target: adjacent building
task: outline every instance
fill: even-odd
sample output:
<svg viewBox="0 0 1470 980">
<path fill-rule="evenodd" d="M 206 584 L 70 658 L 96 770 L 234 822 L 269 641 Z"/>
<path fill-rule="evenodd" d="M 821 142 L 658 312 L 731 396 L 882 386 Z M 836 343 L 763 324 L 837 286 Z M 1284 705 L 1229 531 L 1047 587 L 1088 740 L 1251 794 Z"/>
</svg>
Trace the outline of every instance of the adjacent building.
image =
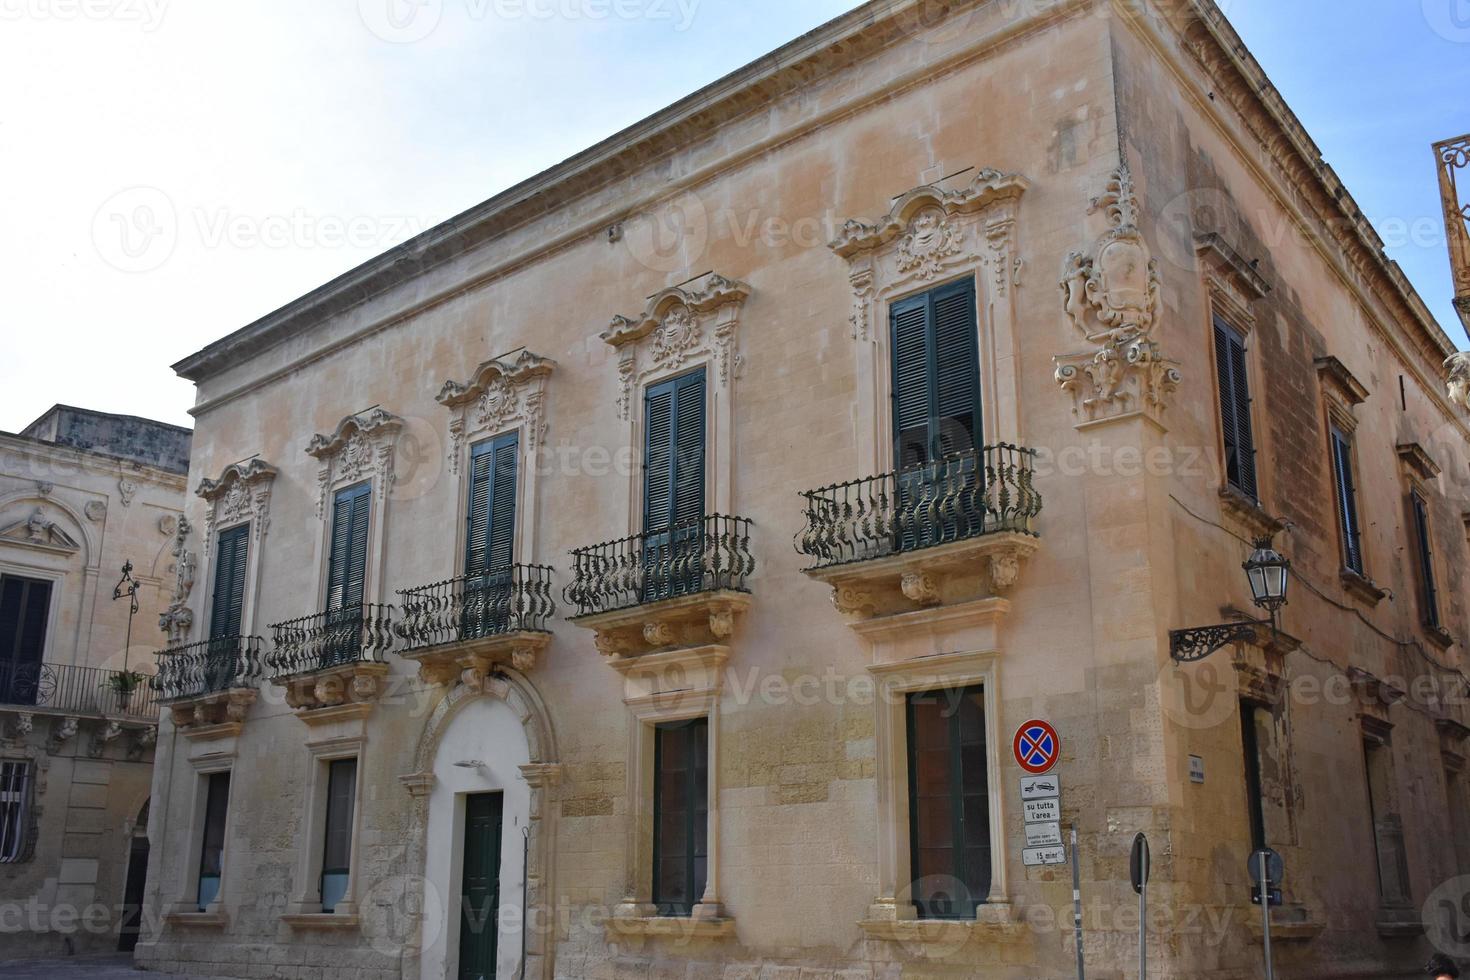
<svg viewBox="0 0 1470 980">
<path fill-rule="evenodd" d="M 1069 977 L 1075 969 L 1071 859 L 1079 869 L 1089 976 L 1136 976 L 1137 922 L 1128 851 L 1140 831 L 1152 842 L 1150 972 L 1221 980 L 1262 974 L 1263 926 L 1246 860 L 1263 847 L 1283 858 L 1271 920 L 1278 968 L 1294 977 L 1388 976 L 1458 943 L 1470 862 L 1465 790 L 1470 421 L 1445 390 L 1452 345 L 1212 0 L 896 3 L 868 3 L 635 126 L 186 358 L 175 369 L 198 386 L 184 558 L 199 568 L 159 667 L 160 727 L 142 965 L 227 976 L 437 978 Z M 1273 619 L 1257 608 L 1243 562 L 1276 569 L 1290 559 L 1288 602 Z"/>
<path fill-rule="evenodd" d="M 0 432 L 0 958 L 131 949 L 136 940 L 148 855 L 149 800 L 158 708 L 151 686 L 158 625 L 178 580 L 177 554 L 191 431 L 160 422 L 57 405 L 18 434 Z"/>
</svg>

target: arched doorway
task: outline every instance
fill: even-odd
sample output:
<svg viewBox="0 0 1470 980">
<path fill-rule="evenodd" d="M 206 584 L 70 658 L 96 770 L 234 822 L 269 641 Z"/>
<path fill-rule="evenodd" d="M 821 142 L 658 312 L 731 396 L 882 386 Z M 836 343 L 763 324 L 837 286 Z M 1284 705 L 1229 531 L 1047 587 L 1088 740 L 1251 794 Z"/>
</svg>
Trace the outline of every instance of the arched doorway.
<svg viewBox="0 0 1470 980">
<path fill-rule="evenodd" d="M 496 977 L 550 978 L 552 974 L 551 938 L 541 926 L 550 920 L 544 905 L 551 874 L 554 809 L 546 798 L 559 774 L 549 716 L 536 691 L 522 675 L 506 668 L 500 676 L 457 686 L 436 706 L 419 744 L 416 774 L 404 780 L 416 797 L 416 836 L 425 885 L 417 973 L 421 980 Z"/>
<path fill-rule="evenodd" d="M 123 898 L 123 910 L 119 928 L 118 950 L 122 952 L 133 952 L 139 940 L 149 852 L 148 825 L 150 810 L 150 801 L 145 801 L 134 824 L 129 843 L 129 852 Z"/>
</svg>

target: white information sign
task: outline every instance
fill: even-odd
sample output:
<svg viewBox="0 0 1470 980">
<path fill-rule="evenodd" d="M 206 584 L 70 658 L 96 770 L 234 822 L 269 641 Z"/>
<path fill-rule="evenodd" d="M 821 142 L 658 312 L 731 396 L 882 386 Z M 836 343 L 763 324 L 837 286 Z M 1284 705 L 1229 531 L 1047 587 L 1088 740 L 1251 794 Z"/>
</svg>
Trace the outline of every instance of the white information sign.
<svg viewBox="0 0 1470 980">
<path fill-rule="evenodd" d="M 1038 824 L 1026 824 L 1025 829 L 1026 843 L 1028 847 L 1043 847 L 1060 845 L 1063 841 L 1061 828 L 1059 823 L 1042 823 Z"/>
<path fill-rule="evenodd" d="M 1028 867 L 1057 865 L 1066 863 L 1067 855 L 1065 846 L 1058 845 L 1023 849 L 1023 864 Z"/>
<path fill-rule="evenodd" d="M 1023 802 L 1024 812 L 1024 822 L 1028 824 L 1035 823 L 1055 823 L 1060 821 L 1061 812 L 1059 799 L 1048 799 L 1028 800 Z"/>
<path fill-rule="evenodd" d="M 1030 800 L 1059 797 L 1060 793 L 1060 777 L 1052 773 L 1047 775 L 1025 777 L 1020 780 L 1021 796 L 1022 800 Z"/>
</svg>

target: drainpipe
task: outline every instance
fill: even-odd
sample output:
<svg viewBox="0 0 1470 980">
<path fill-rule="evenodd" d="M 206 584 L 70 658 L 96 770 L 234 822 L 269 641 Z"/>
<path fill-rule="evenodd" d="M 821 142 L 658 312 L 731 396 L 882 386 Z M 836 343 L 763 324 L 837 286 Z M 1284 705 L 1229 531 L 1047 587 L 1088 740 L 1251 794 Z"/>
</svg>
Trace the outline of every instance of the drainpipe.
<svg viewBox="0 0 1470 980">
<path fill-rule="evenodd" d="M 529 851 L 529 827 L 523 827 L 523 868 L 522 913 L 521 948 L 520 966 L 518 972 L 518 980 L 524 980 L 525 975 L 527 944 L 527 931 L 529 924 L 528 893 L 529 873 L 528 855 Z"/>
</svg>

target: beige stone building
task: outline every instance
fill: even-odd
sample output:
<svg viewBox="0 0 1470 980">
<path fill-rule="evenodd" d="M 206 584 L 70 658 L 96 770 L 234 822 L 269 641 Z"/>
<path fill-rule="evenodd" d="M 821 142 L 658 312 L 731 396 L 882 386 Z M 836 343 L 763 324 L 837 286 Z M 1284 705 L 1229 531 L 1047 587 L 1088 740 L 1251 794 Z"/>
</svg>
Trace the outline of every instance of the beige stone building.
<svg viewBox="0 0 1470 980">
<path fill-rule="evenodd" d="M 1245 862 L 1263 844 L 1285 860 L 1271 936 L 1277 967 L 1290 977 L 1402 977 L 1452 940 L 1470 861 L 1464 782 L 1470 421 L 1445 391 L 1450 342 L 1210 0 L 894 3 L 865 6 L 180 362 L 198 388 L 187 549 L 200 569 L 175 654 L 164 654 L 148 898 L 158 929 L 138 946 L 143 965 L 237 976 L 881 978 L 1074 976 L 1071 857 L 1078 857 L 1089 977 L 1137 976 L 1137 903 L 1127 878 L 1134 834 L 1152 842 L 1150 976 L 1260 977 L 1263 929 Z M 1265 625 L 1241 566 L 1264 536 L 1291 561 L 1289 603 Z M 1061 761 L 1037 781 L 1012 757 L 1019 728 L 1038 770 L 1051 748 L 1032 719 L 1055 727 Z"/>
<path fill-rule="evenodd" d="M 148 680 L 154 669 L 157 625 L 178 580 L 174 554 L 184 503 L 190 432 L 175 425 L 57 405 L 18 434 L 0 432 L 0 957 L 132 949 L 148 858 L 146 832 L 158 706 Z M 130 598 L 113 599 L 127 564 L 137 603 L 129 637 Z"/>
</svg>

